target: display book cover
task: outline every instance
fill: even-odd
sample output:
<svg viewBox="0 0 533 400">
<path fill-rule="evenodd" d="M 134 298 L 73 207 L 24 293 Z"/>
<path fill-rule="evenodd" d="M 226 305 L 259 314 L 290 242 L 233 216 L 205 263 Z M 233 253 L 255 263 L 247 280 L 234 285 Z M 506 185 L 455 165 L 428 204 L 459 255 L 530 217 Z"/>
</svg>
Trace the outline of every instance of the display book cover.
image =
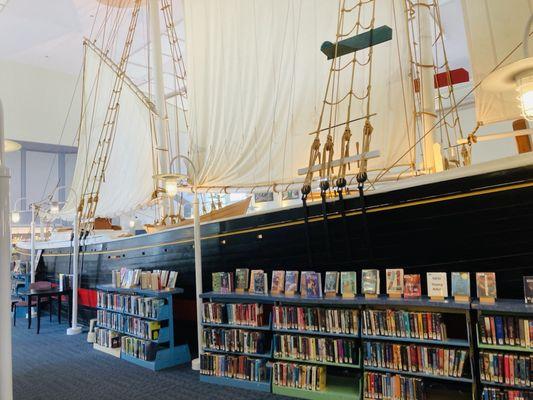
<svg viewBox="0 0 533 400">
<path fill-rule="evenodd" d="M 303 286 L 305 290 L 301 289 L 301 295 L 306 297 L 317 298 L 321 297 L 322 293 L 322 289 L 321 274 L 313 271 L 306 271 L 302 273 L 302 277 L 301 279 L 304 284 Z"/>
<path fill-rule="evenodd" d="M 339 288 L 339 272 L 335 271 L 327 271 L 325 275 L 324 292 L 325 296 L 328 297 L 333 297 L 337 295 Z"/>
<path fill-rule="evenodd" d="M 496 277 L 494 272 L 476 272 L 476 282 L 477 296 L 480 302 L 493 303 L 497 297 L 496 282 Z"/>
<path fill-rule="evenodd" d="M 343 297 L 354 297 L 357 293 L 357 276 L 356 271 L 342 271 L 340 274 L 340 283 L 341 293 Z"/>
<path fill-rule="evenodd" d="M 284 292 L 285 286 L 285 276 L 286 274 L 284 270 L 274 270 L 272 273 L 271 293 L 276 294 L 280 294 Z"/>
<path fill-rule="evenodd" d="M 420 274 L 404 274 L 404 298 L 420 298 L 422 294 L 421 283 L 421 279 Z"/>
<path fill-rule="evenodd" d="M 250 287 L 249 292 L 260 294 L 268 294 L 268 278 L 267 274 L 262 270 L 252 270 L 250 276 Z"/>
<path fill-rule="evenodd" d="M 299 271 L 286 271 L 285 276 L 285 294 L 290 295 L 294 294 L 298 292 L 298 287 Z"/>
<path fill-rule="evenodd" d="M 427 272 L 427 286 L 428 296 L 433 300 L 442 300 L 448 296 L 447 276 L 445 272 Z"/>
<path fill-rule="evenodd" d="M 250 270 L 247 268 L 240 268 L 235 270 L 235 288 L 236 292 L 243 292 L 247 290 L 248 290 L 249 284 L 249 280 Z"/>
<path fill-rule="evenodd" d="M 533 304 L 533 276 L 525 276 L 523 277 L 524 289 L 524 295 L 525 303 L 529 304 Z"/>
<path fill-rule="evenodd" d="M 451 272 L 452 290 L 452 295 L 456 301 L 462 301 L 466 302 L 470 300 L 470 274 L 467 272 Z"/>
<path fill-rule="evenodd" d="M 379 270 L 375 269 L 362 269 L 361 288 L 362 293 L 367 297 L 377 297 L 380 292 L 380 281 Z"/>
<path fill-rule="evenodd" d="M 389 297 L 402 297 L 404 290 L 404 273 L 403 269 L 386 269 L 386 292 Z"/>
</svg>

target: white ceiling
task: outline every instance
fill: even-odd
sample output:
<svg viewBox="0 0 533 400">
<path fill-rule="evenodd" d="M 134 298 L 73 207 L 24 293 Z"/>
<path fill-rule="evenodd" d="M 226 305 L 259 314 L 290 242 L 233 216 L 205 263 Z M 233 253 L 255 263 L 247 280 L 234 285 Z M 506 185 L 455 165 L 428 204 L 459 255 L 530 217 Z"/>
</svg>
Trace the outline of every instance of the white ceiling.
<svg viewBox="0 0 533 400">
<path fill-rule="evenodd" d="M 111 9 L 95 0 L 11 0 L 0 0 L 0 53 L 0 58 L 75 75 L 78 75 L 81 69 L 83 54 L 83 37 L 99 38 L 98 44 L 102 44 L 103 31 L 97 36 L 98 28 L 103 25 L 106 15 Z M 128 68 L 128 75 L 145 90 L 147 90 L 148 38 L 147 10 L 144 5 L 140 12 Z M 174 21 L 183 52 L 185 47 L 183 42 L 184 32 L 182 0 L 173 0 Z M 165 86 L 168 93 L 174 91 L 175 85 L 172 75 L 172 59 L 164 55 Z M 165 55 L 171 55 L 163 19 L 161 15 L 162 48 Z M 129 24 L 131 9 L 124 14 L 119 33 L 119 38 L 124 38 Z M 113 48 L 110 55 L 116 62 L 120 57 L 119 48 Z M 115 20 L 115 15 L 111 14 L 109 21 Z M 2 4 L 7 2 L 6 6 L 2 9 Z M 114 14 L 118 10 L 112 9 Z M 109 36 L 109 27 L 106 35 Z M 119 39 L 119 44 L 124 41 Z"/>
<path fill-rule="evenodd" d="M 80 72 L 82 61 L 82 42 L 84 37 L 94 37 L 98 28 L 104 20 L 107 7 L 94 0 L 0 0 L 0 12 L 6 3 L 0 15 L 0 58 L 76 75 Z M 441 0 L 441 13 L 448 57 L 452 68 L 464 67 L 470 71 L 470 67 L 460 0 Z M 127 74 L 144 90 L 147 91 L 147 46 L 149 42 L 146 10 L 144 6 L 141 11 Z M 184 53 L 183 0 L 173 0 L 174 19 L 178 36 L 181 42 L 181 49 Z M 176 88 L 172 73 L 172 60 L 168 57 L 164 57 L 165 84 L 167 93 L 174 92 Z M 169 56 L 170 52 L 163 25 L 162 34 L 163 53 Z M 128 16 L 122 21 L 120 37 L 124 38 L 128 23 Z M 110 56 L 115 60 L 119 59 L 118 49 L 114 49 Z"/>
</svg>

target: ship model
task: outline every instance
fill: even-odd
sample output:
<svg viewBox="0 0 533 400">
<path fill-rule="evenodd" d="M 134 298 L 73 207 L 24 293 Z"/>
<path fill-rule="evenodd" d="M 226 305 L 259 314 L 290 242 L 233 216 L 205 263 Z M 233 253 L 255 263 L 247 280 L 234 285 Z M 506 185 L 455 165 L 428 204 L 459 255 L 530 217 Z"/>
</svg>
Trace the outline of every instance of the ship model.
<svg viewBox="0 0 533 400">
<path fill-rule="evenodd" d="M 466 71 L 449 69 L 438 2 L 401 0 L 256 2 L 241 0 L 232 8 L 210 0 L 185 0 L 187 63 L 181 53 L 170 0 L 135 1 L 116 7 L 108 2 L 101 6 L 117 17 L 105 38 L 96 35 L 84 41 L 83 95 L 77 162 L 70 196 L 60 213 L 61 219 L 78 219 L 82 233 L 79 253 L 82 317 L 91 317 L 95 285 L 111 282 L 111 271 L 122 268 L 165 269 L 178 271 L 178 286 L 185 288 L 180 314 L 194 332 L 195 287 L 193 227 L 183 216 L 182 200 L 186 192 L 212 199 L 213 206 L 200 217 L 204 291 L 211 288 L 211 273 L 243 267 L 259 267 L 267 272 L 282 267 L 317 271 L 399 266 L 410 272 L 462 270 L 501 272 L 499 293 L 504 297 L 521 297 L 522 276 L 533 264 L 531 240 L 533 223 L 533 160 L 528 129 L 515 94 L 507 97 L 484 86 L 485 78 L 505 64 L 523 58 L 519 49 L 528 12 L 526 1 L 497 11 L 516 21 L 516 27 L 500 27 L 476 22 L 498 2 L 464 2 L 465 20 L 473 71 L 477 127 L 465 133 L 459 113 L 466 97 L 456 95 L 456 85 L 464 80 Z M 140 16 L 149 17 L 151 37 L 149 74 L 154 74 L 155 88 L 144 92 L 128 78 L 128 63 Z M 72 239 L 38 242 L 38 273 L 51 280 L 72 269 Z M 158 216 L 144 234 L 123 237 L 101 229 L 102 219 L 143 209 L 157 209 Z M 217 206 L 218 196 L 231 193 L 269 193 L 281 199 L 298 198 L 298 203 L 268 211 L 250 212 L 249 198 L 227 207 Z M 472 165 L 471 151 L 489 139 L 516 138 L 522 154 Z M 160 19 L 164 27 L 174 72 L 175 91 L 171 107 L 162 88 Z M 507 134 L 481 135 L 477 129 L 497 122 L 521 119 Z M 117 62 L 108 55 L 120 36 L 111 32 L 127 25 Z M 20 242 L 15 250 L 22 259 L 30 260 L 30 243 Z M 491 50 L 487 50 L 487 25 L 493 31 Z"/>
</svg>

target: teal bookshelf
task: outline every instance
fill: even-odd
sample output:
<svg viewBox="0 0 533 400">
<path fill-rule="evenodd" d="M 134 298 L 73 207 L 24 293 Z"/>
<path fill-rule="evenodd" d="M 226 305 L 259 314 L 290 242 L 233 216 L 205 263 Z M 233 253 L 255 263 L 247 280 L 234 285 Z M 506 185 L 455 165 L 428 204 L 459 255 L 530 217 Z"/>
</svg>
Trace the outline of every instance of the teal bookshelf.
<svg viewBox="0 0 533 400">
<path fill-rule="evenodd" d="M 181 294 L 184 290 L 177 288 L 157 291 L 135 288 L 130 289 L 122 288 L 116 288 L 112 285 L 98 285 L 97 290 L 101 292 L 117 294 L 128 296 L 136 296 L 163 299 L 164 303 L 157 311 L 157 317 L 152 317 L 126 312 L 124 308 L 120 309 L 100 306 L 96 308 L 105 313 L 112 313 L 117 320 L 121 320 L 124 327 L 120 329 L 106 324 L 96 324 L 99 328 L 117 332 L 123 337 L 130 337 L 152 343 L 151 350 L 147 359 L 140 358 L 121 350 L 95 344 L 95 349 L 114 355 L 122 359 L 153 371 L 157 371 L 190 362 L 191 358 L 188 345 L 184 344 L 176 345 L 174 332 L 175 324 L 173 313 L 173 304 L 174 296 Z M 128 330 L 125 323 L 129 318 L 133 318 L 150 323 L 156 322 L 162 324 L 158 331 L 158 337 L 152 339 Z"/>
</svg>

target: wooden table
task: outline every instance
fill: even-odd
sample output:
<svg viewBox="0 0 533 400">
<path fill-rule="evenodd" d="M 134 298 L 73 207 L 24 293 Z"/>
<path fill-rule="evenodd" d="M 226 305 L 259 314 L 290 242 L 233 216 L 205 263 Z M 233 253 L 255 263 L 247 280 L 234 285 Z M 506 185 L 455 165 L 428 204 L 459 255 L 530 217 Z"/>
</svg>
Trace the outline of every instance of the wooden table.
<svg viewBox="0 0 533 400">
<path fill-rule="evenodd" d="M 37 309 L 37 335 L 40 331 L 41 303 L 41 298 L 48 298 L 51 307 L 52 302 L 52 297 L 57 296 L 58 310 L 58 323 L 61 324 L 61 300 L 63 295 L 68 296 L 68 305 L 69 325 L 70 323 L 70 319 L 72 303 L 72 289 L 59 290 L 59 288 L 51 288 L 53 289 L 41 290 L 34 290 L 24 289 L 19 291 L 18 295 L 27 297 L 28 309 L 28 329 L 31 328 L 31 316 L 32 298 L 37 297 L 37 303 L 36 305 Z"/>
</svg>

